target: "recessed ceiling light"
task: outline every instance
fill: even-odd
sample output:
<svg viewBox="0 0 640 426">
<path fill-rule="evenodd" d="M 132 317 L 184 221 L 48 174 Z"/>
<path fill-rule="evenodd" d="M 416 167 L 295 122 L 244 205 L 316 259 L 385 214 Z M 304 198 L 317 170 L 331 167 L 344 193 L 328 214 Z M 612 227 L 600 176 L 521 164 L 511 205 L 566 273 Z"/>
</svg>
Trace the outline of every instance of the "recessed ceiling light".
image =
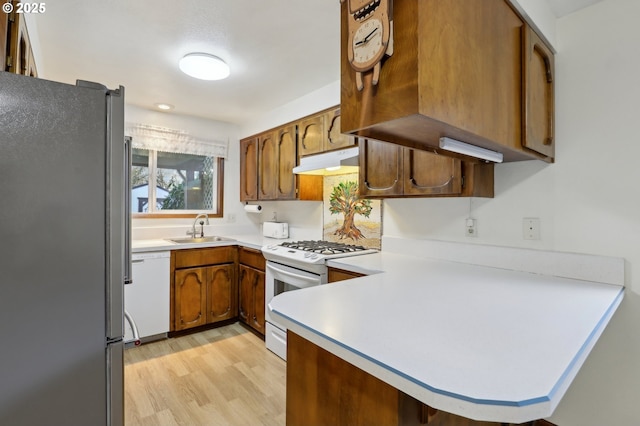
<svg viewBox="0 0 640 426">
<path fill-rule="evenodd" d="M 175 107 L 173 105 L 165 103 L 158 103 L 154 105 L 160 110 L 167 111 L 171 110 Z"/>
<path fill-rule="evenodd" d="M 180 60 L 179 65 L 180 69 L 186 74 L 192 77 L 204 80 L 218 80 L 226 78 L 229 76 L 230 72 L 229 66 L 221 59 L 213 55 L 202 53 L 191 53 L 186 55 Z"/>
</svg>

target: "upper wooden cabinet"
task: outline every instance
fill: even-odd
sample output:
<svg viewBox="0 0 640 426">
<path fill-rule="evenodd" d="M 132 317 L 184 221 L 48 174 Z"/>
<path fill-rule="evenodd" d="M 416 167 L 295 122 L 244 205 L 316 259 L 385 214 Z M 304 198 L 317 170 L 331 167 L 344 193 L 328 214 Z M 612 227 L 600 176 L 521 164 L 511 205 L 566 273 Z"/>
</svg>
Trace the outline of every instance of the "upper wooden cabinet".
<svg viewBox="0 0 640 426">
<path fill-rule="evenodd" d="M 523 28 L 524 34 L 524 59 L 523 63 L 525 99 L 524 110 L 524 136 L 523 144 L 526 148 L 550 158 L 555 156 L 554 133 L 554 57 L 553 53 L 530 27 L 526 26 Z"/>
<path fill-rule="evenodd" d="M 347 57 L 347 1 L 342 5 L 341 111 L 343 132 L 367 138 L 387 141 L 413 148 L 435 150 L 445 155 L 456 156 L 439 149 L 439 138 L 444 136 L 503 153 L 505 162 L 537 158 L 553 162 L 553 83 L 553 54 L 533 32 L 507 1 L 497 0 L 407 0 L 393 2 L 393 53 L 382 63 L 378 85 L 372 86 L 372 72 L 364 72 L 364 88 L 360 92 L 356 87 L 356 77 Z"/>
<path fill-rule="evenodd" d="M 6 71 L 6 63 L 7 55 L 8 39 L 9 39 L 8 35 L 9 15 L 3 12 L 0 16 L 0 71 Z"/>
<path fill-rule="evenodd" d="M 355 144 L 355 139 L 347 135 L 341 134 L 341 115 L 340 108 L 331 108 L 313 115 L 306 117 L 298 122 L 298 159 L 303 156 L 346 147 Z"/>
<path fill-rule="evenodd" d="M 2 13 L 0 19 L 0 30 L 3 34 L 0 38 L 0 47 L 4 48 L 3 53 L 2 70 L 19 74 L 37 77 L 37 70 L 29 36 L 23 14 L 16 13 L 18 0 L 12 0 L 13 10 L 10 14 Z"/>
<path fill-rule="evenodd" d="M 359 192 L 362 197 L 372 198 L 426 196 L 460 196 L 493 197 L 493 164 L 482 164 L 465 161 L 424 151 L 404 147 L 390 143 L 361 139 L 359 143 L 359 164 L 360 168 L 359 181 Z"/>
<path fill-rule="evenodd" d="M 240 141 L 240 201 L 297 199 L 297 178 L 291 171 L 296 164 L 297 150 L 296 125 L 288 125 Z"/>
</svg>

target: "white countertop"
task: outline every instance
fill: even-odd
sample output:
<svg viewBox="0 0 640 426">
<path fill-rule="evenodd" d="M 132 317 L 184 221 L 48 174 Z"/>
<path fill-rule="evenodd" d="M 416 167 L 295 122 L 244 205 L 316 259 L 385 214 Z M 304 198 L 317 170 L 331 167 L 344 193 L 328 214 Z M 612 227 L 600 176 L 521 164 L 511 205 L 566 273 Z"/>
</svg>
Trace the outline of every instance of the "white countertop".
<svg viewBox="0 0 640 426">
<path fill-rule="evenodd" d="M 517 423 L 550 416 L 622 299 L 624 286 L 572 279 L 382 252 L 374 254 L 332 260 L 328 265 L 361 273 L 384 272 L 347 281 L 282 294 L 272 300 L 270 308 L 291 330 L 428 405 L 473 419 Z"/>
<path fill-rule="evenodd" d="M 256 234 L 240 234 L 238 235 L 223 235 L 233 241 L 208 242 L 198 243 L 178 243 L 174 242 L 169 239 L 146 239 L 132 240 L 132 253 L 156 251 L 175 250 L 195 248 L 210 247 L 232 245 L 238 245 L 260 250 L 264 245 L 274 244 L 290 240 L 275 239 Z"/>
</svg>

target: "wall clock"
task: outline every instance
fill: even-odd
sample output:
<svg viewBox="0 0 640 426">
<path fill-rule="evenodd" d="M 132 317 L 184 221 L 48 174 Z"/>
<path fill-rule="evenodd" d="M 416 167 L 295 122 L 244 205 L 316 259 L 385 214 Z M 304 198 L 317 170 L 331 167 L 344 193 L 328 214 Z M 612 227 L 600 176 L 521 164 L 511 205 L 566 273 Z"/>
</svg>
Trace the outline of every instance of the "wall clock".
<svg viewBox="0 0 640 426">
<path fill-rule="evenodd" d="M 373 70 L 372 84 L 376 85 L 379 80 L 381 61 L 385 56 L 391 56 L 393 52 L 393 37 L 392 0 L 341 0 L 342 3 L 347 2 L 348 25 L 348 38 L 347 45 L 348 59 L 352 67 L 356 72 L 356 86 L 358 90 L 362 90 L 364 86 L 363 81 L 363 73 Z"/>
</svg>

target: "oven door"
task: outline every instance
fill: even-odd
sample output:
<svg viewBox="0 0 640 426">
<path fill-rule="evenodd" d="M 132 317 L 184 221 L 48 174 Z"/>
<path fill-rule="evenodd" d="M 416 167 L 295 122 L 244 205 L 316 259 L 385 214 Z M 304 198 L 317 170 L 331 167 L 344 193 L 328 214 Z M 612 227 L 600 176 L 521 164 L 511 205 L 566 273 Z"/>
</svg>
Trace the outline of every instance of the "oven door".
<svg viewBox="0 0 640 426">
<path fill-rule="evenodd" d="M 269 304 L 272 299 L 279 294 L 286 292 L 319 285 L 323 283 L 322 275 L 304 271 L 291 267 L 270 261 L 266 262 L 265 296 L 265 308 L 266 330 L 265 341 L 266 347 L 279 356 L 286 360 L 286 327 L 278 322 L 270 315 Z"/>
</svg>

